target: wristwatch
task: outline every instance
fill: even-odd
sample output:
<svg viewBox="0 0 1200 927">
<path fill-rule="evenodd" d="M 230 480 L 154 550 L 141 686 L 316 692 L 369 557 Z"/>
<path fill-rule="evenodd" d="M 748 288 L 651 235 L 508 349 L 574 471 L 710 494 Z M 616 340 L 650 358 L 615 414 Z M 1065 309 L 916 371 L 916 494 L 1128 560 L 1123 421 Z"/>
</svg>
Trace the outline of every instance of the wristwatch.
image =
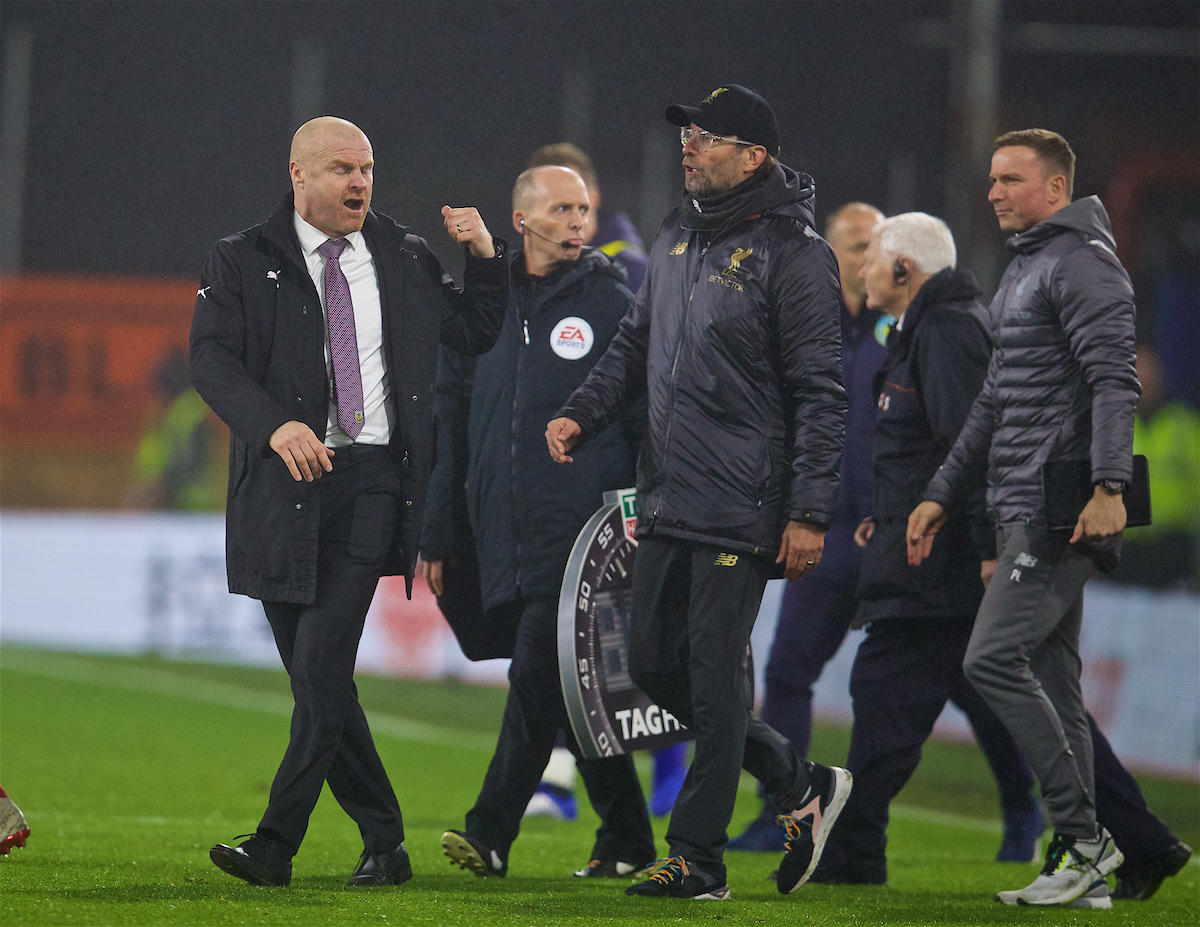
<svg viewBox="0 0 1200 927">
<path fill-rule="evenodd" d="M 1110 495 L 1114 495 L 1123 494 L 1128 487 L 1128 483 L 1122 480 L 1108 479 L 1096 481 L 1096 485 Z"/>
</svg>

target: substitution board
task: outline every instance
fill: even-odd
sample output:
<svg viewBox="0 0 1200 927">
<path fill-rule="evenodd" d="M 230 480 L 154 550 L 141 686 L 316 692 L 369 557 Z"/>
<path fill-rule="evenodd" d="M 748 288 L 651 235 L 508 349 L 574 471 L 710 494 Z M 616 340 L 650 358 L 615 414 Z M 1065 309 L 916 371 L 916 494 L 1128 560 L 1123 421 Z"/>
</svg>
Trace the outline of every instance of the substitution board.
<svg viewBox="0 0 1200 927">
<path fill-rule="evenodd" d="M 573 732 L 586 759 L 625 754 L 634 749 L 655 749 L 693 737 L 673 715 L 659 707 L 634 685 L 628 674 L 627 631 L 631 610 L 633 561 L 637 543 L 632 534 L 636 525 L 636 491 L 628 489 L 605 492 L 603 504 L 582 529 L 573 547 L 564 576 L 558 611 L 558 652 L 563 694 Z"/>
</svg>

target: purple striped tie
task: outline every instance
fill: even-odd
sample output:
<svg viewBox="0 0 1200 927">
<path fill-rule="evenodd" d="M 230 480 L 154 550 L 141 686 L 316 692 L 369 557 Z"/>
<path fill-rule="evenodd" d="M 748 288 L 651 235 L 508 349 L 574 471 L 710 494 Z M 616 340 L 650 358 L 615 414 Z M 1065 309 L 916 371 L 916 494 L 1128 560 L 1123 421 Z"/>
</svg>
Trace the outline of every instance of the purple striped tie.
<svg viewBox="0 0 1200 927">
<path fill-rule="evenodd" d="M 318 247 L 318 253 L 325 259 L 324 284 L 329 346 L 334 376 L 334 398 L 337 408 L 337 424 L 353 442 L 364 427 L 363 407 L 364 402 L 353 308 L 349 286 L 338 259 L 348 243 L 345 239 L 332 239 Z"/>
</svg>

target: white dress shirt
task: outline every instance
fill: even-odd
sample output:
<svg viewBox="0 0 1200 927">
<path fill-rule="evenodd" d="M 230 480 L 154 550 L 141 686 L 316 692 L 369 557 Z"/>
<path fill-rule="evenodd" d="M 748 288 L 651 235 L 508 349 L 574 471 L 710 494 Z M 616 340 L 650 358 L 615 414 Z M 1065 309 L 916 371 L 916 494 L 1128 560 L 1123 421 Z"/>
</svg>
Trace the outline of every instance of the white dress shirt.
<svg viewBox="0 0 1200 927">
<path fill-rule="evenodd" d="M 364 425 L 354 444 L 388 445 L 393 424 L 389 399 L 391 390 L 386 368 L 383 346 L 382 308 L 378 280 L 373 259 L 361 230 L 344 236 L 348 244 L 340 256 L 339 263 L 350 289 L 364 398 Z M 324 313 L 325 307 L 324 269 L 326 261 L 316 250 L 331 238 L 294 212 L 294 223 L 308 271 L 314 282 Z M 330 400 L 324 444 L 331 447 L 346 446 L 352 442 L 336 422 L 336 405 Z M 333 379 L 329 347 L 327 315 L 324 351 L 328 382 Z"/>
</svg>

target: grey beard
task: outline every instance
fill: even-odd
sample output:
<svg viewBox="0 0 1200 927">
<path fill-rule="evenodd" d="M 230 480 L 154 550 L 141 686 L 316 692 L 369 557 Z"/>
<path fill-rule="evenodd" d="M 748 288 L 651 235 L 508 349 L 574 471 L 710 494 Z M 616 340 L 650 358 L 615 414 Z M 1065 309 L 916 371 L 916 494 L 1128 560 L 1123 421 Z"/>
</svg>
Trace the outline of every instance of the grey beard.
<svg viewBox="0 0 1200 927">
<path fill-rule="evenodd" d="M 727 193 L 733 187 L 721 187 L 718 181 L 710 177 L 704 178 L 697 176 L 692 178 L 685 178 L 685 190 L 694 198 L 703 199 Z"/>
</svg>

